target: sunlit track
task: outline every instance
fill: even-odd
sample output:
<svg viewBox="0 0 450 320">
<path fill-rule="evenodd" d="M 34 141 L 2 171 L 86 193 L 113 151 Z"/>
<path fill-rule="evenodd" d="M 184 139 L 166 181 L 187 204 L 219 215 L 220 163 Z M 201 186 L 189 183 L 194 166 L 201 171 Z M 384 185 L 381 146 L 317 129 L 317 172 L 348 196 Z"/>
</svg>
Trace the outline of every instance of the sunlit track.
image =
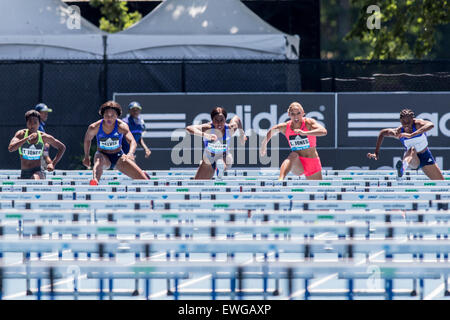
<svg viewBox="0 0 450 320">
<path fill-rule="evenodd" d="M 312 299 L 316 297 L 343 297 L 349 299 L 368 297 L 380 299 L 444 299 L 448 296 L 449 254 L 449 228 L 450 171 L 443 171 L 445 181 L 431 181 L 419 172 L 413 171 L 398 179 L 394 171 L 353 171 L 323 170 L 323 181 L 309 181 L 289 174 L 285 181 L 277 181 L 279 171 L 270 169 L 231 170 L 221 179 L 193 180 L 196 171 L 188 168 L 162 171 L 147 171 L 152 180 L 144 181 L 132 180 L 115 171 L 106 171 L 97 187 L 89 185 L 91 171 L 70 171 L 56 170 L 41 181 L 19 180 L 19 170 L 0 170 L 0 279 L 2 286 L 1 298 L 16 299 L 26 297 L 40 299 L 70 298 L 107 299 L 179 299 L 183 296 L 216 299 Z"/>
</svg>

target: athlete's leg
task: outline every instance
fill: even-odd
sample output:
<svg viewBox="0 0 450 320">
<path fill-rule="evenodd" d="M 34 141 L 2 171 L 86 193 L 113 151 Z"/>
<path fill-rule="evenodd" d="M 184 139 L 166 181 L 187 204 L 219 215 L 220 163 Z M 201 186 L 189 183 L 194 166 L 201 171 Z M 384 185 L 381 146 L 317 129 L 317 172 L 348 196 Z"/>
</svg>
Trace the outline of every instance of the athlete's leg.
<svg viewBox="0 0 450 320">
<path fill-rule="evenodd" d="M 441 171 L 436 163 L 433 163 L 435 164 L 423 166 L 422 168 L 423 172 L 428 176 L 430 180 L 444 180 L 444 178 Z"/>
<path fill-rule="evenodd" d="M 122 156 L 117 162 L 115 168 L 129 177 L 133 179 L 146 180 L 148 180 L 148 175 L 132 160 L 130 159 L 122 160 L 127 156 L 123 155 Z"/>
<path fill-rule="evenodd" d="M 403 159 L 404 165 L 404 169 L 408 168 L 412 169 L 416 169 L 419 167 L 420 163 L 420 161 L 417 155 L 417 153 L 414 147 L 410 148 L 405 154 Z"/>
<path fill-rule="evenodd" d="M 305 176 L 307 180 L 323 180 L 322 173 L 321 169 L 320 171 L 319 171 L 314 174 L 309 176 Z"/>
<path fill-rule="evenodd" d="M 201 179 L 210 179 L 213 177 L 214 173 L 214 169 L 213 169 L 211 164 L 203 159 L 200 163 L 200 165 L 198 169 L 194 179 L 196 180 Z"/>
<path fill-rule="evenodd" d="M 38 171 L 34 173 L 33 172 L 32 179 L 37 180 L 44 180 L 45 178 L 45 176 L 43 172 L 42 171 Z"/>
<path fill-rule="evenodd" d="M 300 161 L 299 158 L 298 154 L 294 152 L 291 152 L 288 157 L 284 160 L 280 168 L 279 180 L 283 180 L 288 173 L 292 170 L 292 171 L 295 175 L 299 175 L 303 174 L 303 166 Z"/>
<path fill-rule="evenodd" d="M 234 162 L 233 156 L 229 153 L 227 153 L 225 160 L 225 168 L 224 170 L 232 169 L 231 168 Z"/>
<path fill-rule="evenodd" d="M 93 176 L 93 180 L 98 184 L 103 172 L 103 170 L 109 168 L 111 165 L 110 161 L 107 156 L 97 151 L 94 156 Z"/>
</svg>

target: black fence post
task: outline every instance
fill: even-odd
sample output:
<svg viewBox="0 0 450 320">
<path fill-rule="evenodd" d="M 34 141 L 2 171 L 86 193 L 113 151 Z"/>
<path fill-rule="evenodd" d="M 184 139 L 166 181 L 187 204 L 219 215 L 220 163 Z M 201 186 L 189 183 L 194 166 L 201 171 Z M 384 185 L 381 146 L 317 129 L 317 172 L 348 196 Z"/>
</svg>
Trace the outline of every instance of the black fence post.
<svg viewBox="0 0 450 320">
<path fill-rule="evenodd" d="M 107 87 L 108 80 L 107 75 L 108 77 L 108 68 L 107 49 L 107 36 L 105 35 L 102 36 L 103 40 L 103 45 L 104 49 L 103 58 L 103 101 L 102 103 L 108 100 L 108 85 Z"/>
<path fill-rule="evenodd" d="M 39 63 L 39 84 L 38 103 L 42 102 L 43 100 L 43 88 L 44 90 L 43 83 L 43 78 L 44 66 L 44 62 L 41 60 Z"/>
</svg>

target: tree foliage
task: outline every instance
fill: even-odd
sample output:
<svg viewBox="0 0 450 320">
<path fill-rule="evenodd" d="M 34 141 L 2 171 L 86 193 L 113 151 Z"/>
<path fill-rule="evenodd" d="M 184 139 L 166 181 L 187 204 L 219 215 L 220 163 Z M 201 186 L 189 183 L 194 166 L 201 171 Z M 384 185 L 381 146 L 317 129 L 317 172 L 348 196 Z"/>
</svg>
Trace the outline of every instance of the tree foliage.
<svg viewBox="0 0 450 320">
<path fill-rule="evenodd" d="M 100 29 L 107 32 L 112 33 L 118 32 L 128 28 L 129 27 L 140 20 L 143 16 L 137 11 L 129 13 L 128 10 L 127 4 L 125 1 L 115 0 L 90 0 L 90 5 L 94 7 L 100 7 L 100 11 L 102 15 L 100 22 Z"/>
<path fill-rule="evenodd" d="M 439 26 L 449 24 L 450 22 L 449 9 L 450 0 L 380 0 L 376 1 L 370 0 L 351 0 L 352 5 L 359 8 L 359 17 L 349 33 L 345 36 L 344 40 L 358 39 L 363 43 L 370 46 L 370 51 L 368 55 L 358 58 L 373 59 L 420 59 L 426 57 L 431 51 L 436 42 L 435 35 L 436 30 Z M 367 8 L 374 4 L 378 5 L 380 9 L 380 14 L 381 28 L 370 30 L 367 26 L 367 20 L 371 14 L 366 12 Z"/>
</svg>

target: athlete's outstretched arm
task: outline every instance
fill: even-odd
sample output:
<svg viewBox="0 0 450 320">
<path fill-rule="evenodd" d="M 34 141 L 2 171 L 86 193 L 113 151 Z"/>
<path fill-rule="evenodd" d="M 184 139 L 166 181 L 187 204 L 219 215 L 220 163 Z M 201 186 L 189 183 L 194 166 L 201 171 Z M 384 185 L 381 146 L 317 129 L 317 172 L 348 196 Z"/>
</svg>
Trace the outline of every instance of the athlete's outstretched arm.
<svg viewBox="0 0 450 320">
<path fill-rule="evenodd" d="M 83 165 L 87 167 L 88 168 L 90 168 L 90 151 L 91 143 L 92 139 L 97 135 L 98 129 L 99 128 L 97 123 L 90 124 L 85 134 L 84 141 L 84 152 Z"/>
<path fill-rule="evenodd" d="M 287 124 L 286 123 L 282 123 L 272 127 L 267 133 L 266 136 L 262 142 L 260 148 L 260 155 L 263 156 L 266 154 L 267 149 L 267 145 L 271 138 L 280 132 L 285 133 Z"/>
<path fill-rule="evenodd" d="M 13 152 L 17 150 L 28 140 L 33 140 L 34 136 L 37 136 L 37 133 L 24 138 L 24 134 L 23 130 L 19 130 L 19 132 L 18 130 L 13 138 L 12 138 L 8 147 L 8 150 L 9 152 Z"/>
<path fill-rule="evenodd" d="M 302 135 L 315 136 L 325 136 L 327 135 L 327 131 L 326 128 L 321 125 L 314 119 L 310 118 L 308 121 L 311 127 L 311 130 L 309 131 L 305 131 L 298 129 L 294 129 L 294 132 L 298 132 Z"/>
<path fill-rule="evenodd" d="M 57 163 L 59 162 L 63 155 L 66 149 L 66 146 L 61 142 L 53 137 L 53 136 L 43 133 L 42 136 L 44 142 L 47 143 L 53 147 L 57 149 L 57 153 L 54 159 L 49 163 L 47 162 L 48 163 L 47 168 L 48 171 L 53 171 Z"/>
<path fill-rule="evenodd" d="M 214 141 L 217 140 L 217 136 L 214 134 L 207 134 L 205 131 L 211 128 L 211 125 L 207 123 L 206 124 L 196 125 L 191 125 L 187 127 L 186 126 L 186 131 L 190 134 L 192 135 L 204 137 L 208 140 Z"/>
<path fill-rule="evenodd" d="M 240 134 L 240 139 L 241 145 L 244 145 L 247 138 L 243 129 L 242 123 L 240 119 L 236 114 L 230 121 L 230 126 L 233 131 L 233 135 L 236 130 L 239 130 Z"/>
<path fill-rule="evenodd" d="M 398 138 L 405 138 L 409 139 L 415 136 L 419 135 L 428 131 L 434 128 L 434 124 L 430 121 L 421 119 L 414 119 L 414 120 L 417 130 L 411 133 L 407 133 L 403 132 L 404 133 L 398 133 Z"/>
<path fill-rule="evenodd" d="M 368 158 L 378 160 L 379 156 L 379 151 L 382 143 L 384 139 L 384 137 L 389 137 L 398 138 L 398 135 L 400 131 L 400 127 L 398 128 L 390 128 L 382 129 L 379 134 L 377 139 L 376 148 L 374 153 L 368 153 L 367 156 Z"/>
</svg>

